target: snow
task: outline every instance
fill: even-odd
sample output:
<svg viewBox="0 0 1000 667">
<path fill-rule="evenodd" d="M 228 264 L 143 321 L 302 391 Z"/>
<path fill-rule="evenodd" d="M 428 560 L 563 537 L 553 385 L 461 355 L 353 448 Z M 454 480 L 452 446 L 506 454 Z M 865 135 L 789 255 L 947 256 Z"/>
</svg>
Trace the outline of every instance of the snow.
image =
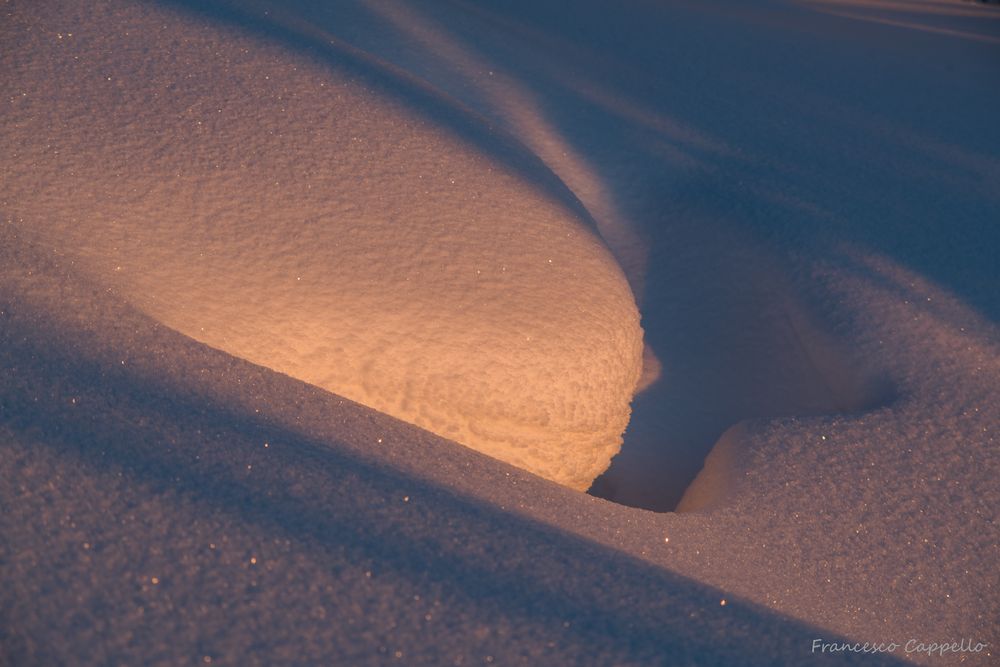
<svg viewBox="0 0 1000 667">
<path fill-rule="evenodd" d="M 530 165 L 526 172 L 487 155 L 360 81 L 301 58 L 284 58 L 272 48 L 247 56 L 255 42 L 182 21 L 153 28 L 141 9 L 111 7 L 76 22 L 72 38 L 55 37 L 67 17 L 39 12 L 14 40 L 10 49 L 18 55 L 8 83 L 26 96 L 16 102 L 7 141 L 19 162 L 34 165 L 5 179 L 6 209 L 24 236 L 59 253 L 99 285 L 107 285 L 160 322 L 211 346 L 321 387 L 578 490 L 585 490 L 618 451 L 641 366 L 641 331 L 632 294 L 619 267 L 593 230 L 565 198 L 544 189 L 545 168 Z M 483 144 L 499 143 L 471 119 L 455 118 Z M 100 40 L 103 58 L 88 58 L 91 40 Z M 111 22 L 125 26 L 122 33 L 103 34 Z"/>
<path fill-rule="evenodd" d="M 115 2 L 6 4 L 0 12 L 4 122 L 0 135 L 0 539 L 0 664 L 900 664 L 994 664 L 998 645 L 1000 330 L 998 69 L 998 8 L 944 1 L 574 3 L 528 2 Z M 451 432 L 503 412 L 502 441 L 554 439 L 514 467 Z M 814 643 L 899 643 L 892 652 L 817 654 Z M 633 399 L 622 450 L 588 495 L 580 492 L 614 451 Z"/>
</svg>

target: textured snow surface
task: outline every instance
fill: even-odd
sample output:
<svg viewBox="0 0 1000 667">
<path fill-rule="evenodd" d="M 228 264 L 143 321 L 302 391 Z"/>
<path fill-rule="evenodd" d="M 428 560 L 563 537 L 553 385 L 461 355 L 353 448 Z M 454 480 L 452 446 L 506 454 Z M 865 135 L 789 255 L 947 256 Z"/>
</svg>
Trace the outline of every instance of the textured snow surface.
<svg viewBox="0 0 1000 667">
<path fill-rule="evenodd" d="M 566 489 L 368 409 L 184 338 L 59 267 L 46 255 L 2 234 L 2 422 L 0 433 L 0 662 L 5 665 L 149 664 L 524 665 L 770 664 L 777 656 L 793 662 L 822 631 L 643 560 L 640 545 L 666 553 L 658 518 Z M 854 660 L 858 664 L 893 664 L 885 660 Z"/>
<path fill-rule="evenodd" d="M 661 665 L 996 664 L 1000 633 L 1000 263 L 1000 129 L 1000 11 L 974 4 L 930 1 L 572 3 L 542 0 L 461 2 L 11 2 L 1 5 L 0 248 L 0 665 L 189 664 Z M 439 326 L 454 345 L 473 345 L 487 371 L 445 379 L 474 397 L 511 398 L 503 382 L 524 383 L 525 416 L 595 390 L 571 386 L 570 369 L 619 353 L 622 385 L 636 381 L 639 333 L 630 288 L 642 314 L 645 365 L 622 450 L 593 489 L 620 504 L 574 491 L 390 416 L 323 388 L 308 373 L 337 375 L 357 360 L 305 363 L 319 335 L 295 317 L 317 317 L 327 303 L 377 316 L 355 321 L 356 350 L 395 340 L 360 379 L 414 378 L 399 360 L 436 374 L 459 352 L 433 336 Z M 814 653 L 816 642 L 898 642 L 892 654 Z M 419 279 L 449 295 L 426 316 L 413 311 L 407 283 Z M 528 374 L 496 362 L 541 358 L 514 343 L 523 334 L 550 348 Z M 234 333 L 244 326 L 301 342 L 296 351 Z M 903 647 L 964 641 L 982 651 L 942 654 Z M 479 344 L 449 318 L 488 321 Z M 326 237 L 333 216 L 359 223 Z M 579 407 L 578 424 L 598 411 L 596 400 Z M 392 231 L 413 230 L 402 250 Z M 481 283 L 495 299 L 474 299 Z"/>
<path fill-rule="evenodd" d="M 34 167 L 5 175 L 5 208 L 23 232 L 165 324 L 206 344 L 332 391 L 575 489 L 585 490 L 618 451 L 641 366 L 641 333 L 633 297 L 620 269 L 584 216 L 504 164 L 355 79 L 271 48 L 257 49 L 254 41 L 140 7 L 98 4 L 79 17 L 49 10 L 17 18 L 4 40 L 12 56 L 6 84 L 24 95 L 10 106 L 4 140 L 11 160 Z M 477 141 L 499 143 L 470 122 L 467 130 Z M 56 37 L 64 25 L 73 25 L 73 36 Z"/>
</svg>

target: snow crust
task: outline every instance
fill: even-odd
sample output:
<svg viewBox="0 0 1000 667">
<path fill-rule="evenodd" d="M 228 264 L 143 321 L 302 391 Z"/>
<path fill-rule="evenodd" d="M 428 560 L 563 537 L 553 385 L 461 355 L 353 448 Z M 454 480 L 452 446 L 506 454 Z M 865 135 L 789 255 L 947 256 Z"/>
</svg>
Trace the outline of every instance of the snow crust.
<svg viewBox="0 0 1000 667">
<path fill-rule="evenodd" d="M 472 142 L 500 144 L 471 118 L 457 118 L 458 130 L 439 127 L 401 104 L 373 83 L 225 32 L 173 17 L 161 23 L 134 6 L 100 3 L 87 18 L 31 14 L 10 34 L 8 88 L 15 93 L 3 139 L 9 165 L 30 164 L 32 169 L 8 169 L 4 178 L 5 212 L 26 236 L 56 252 L 93 280 L 114 290 L 158 320 L 204 343 L 339 394 L 572 488 L 585 490 L 618 451 L 641 366 L 641 335 L 637 310 L 624 275 L 587 220 L 562 198 L 537 183 L 547 177 L 541 165 L 526 176 Z M 60 34 L 60 25 L 74 25 L 73 34 Z"/>
</svg>

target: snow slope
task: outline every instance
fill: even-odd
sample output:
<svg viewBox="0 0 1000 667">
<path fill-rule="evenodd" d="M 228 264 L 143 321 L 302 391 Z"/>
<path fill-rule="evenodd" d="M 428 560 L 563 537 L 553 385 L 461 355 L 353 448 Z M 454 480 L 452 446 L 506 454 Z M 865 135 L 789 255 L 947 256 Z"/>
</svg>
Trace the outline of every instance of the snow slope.
<svg viewBox="0 0 1000 667">
<path fill-rule="evenodd" d="M 112 5 L 85 8 L 86 16 L 40 10 L 15 18 L 6 43 L 11 57 L 7 85 L 17 93 L 11 105 L 5 141 L 9 164 L 32 164 L 4 175 L 5 210 L 25 235 L 65 256 L 80 272 L 111 288 L 160 321 L 204 343 L 345 396 L 573 488 L 585 490 L 618 450 L 641 365 L 641 335 L 636 307 L 620 269 L 572 204 L 545 191 L 545 171 L 470 121 L 456 117 L 465 132 L 510 154 L 504 163 L 392 100 L 371 83 L 271 48 L 258 53 L 252 40 L 180 19 L 157 27 L 145 8 Z M 108 34 L 103 27 L 114 23 L 123 28 Z"/>
<path fill-rule="evenodd" d="M 1000 267 L 994 259 L 1000 238 L 1000 133 L 993 119 L 1000 89 L 996 8 L 952 2 L 631 2 L 623 5 L 495 0 L 484 2 L 108 3 L 82 9 L 51 3 L 8 3 L 3 9 L 4 151 L 34 147 L 4 161 L 0 248 L 0 663 L 420 664 L 993 664 L 997 649 L 1000 479 Z M 332 192 L 306 193 L 308 164 L 326 164 L 321 131 L 255 158 L 279 177 L 278 188 L 234 173 L 215 177 L 211 151 L 234 157 L 299 127 L 343 122 L 309 95 L 334 80 L 382 138 L 412 127 L 414 140 L 442 145 L 487 197 L 507 193 L 535 224 L 577 232 L 572 255 L 610 278 L 618 273 L 592 232 L 596 228 L 623 268 L 642 314 L 647 362 L 622 451 L 592 490 L 622 505 L 553 484 L 211 344 L 139 299 L 119 274 L 146 275 L 145 290 L 185 298 L 152 278 L 213 240 L 174 233 L 186 218 L 155 228 L 125 221 L 131 210 L 151 217 L 219 197 L 218 219 L 237 218 L 243 200 L 269 203 L 277 227 Z M 228 114 L 182 105 L 167 113 L 160 159 L 121 139 L 169 102 L 123 96 L 143 87 L 154 64 L 187 69 L 174 94 L 179 101 L 239 93 L 219 67 L 256 77 Z M 66 71 L 120 61 L 137 70 L 121 90 L 47 70 L 48 83 L 28 77 L 29 63 L 52 63 L 70 32 L 77 39 Z M 354 169 L 409 184 L 402 171 L 437 168 L 364 147 Z M 82 214 L 116 207 L 122 239 L 146 264 L 118 271 L 101 239 L 113 222 Z M 811 649 L 815 641 L 899 643 L 891 653 L 820 655 Z M 455 210 L 480 210 L 444 188 L 422 215 L 452 225 Z M 309 253 L 274 231 L 275 251 L 249 246 L 240 258 Z M 174 314 L 229 324 L 215 309 L 191 302 Z M 12 84 L 16 73 L 50 98 L 27 103 Z M 939 654 L 927 645 L 963 641 L 982 650 Z M 57 201 L 68 185 L 106 200 Z M 19 201 L 51 216 L 32 220 L 11 207 Z M 108 158 L 95 162 L 73 157 L 73 146 Z M 249 308 L 256 292 L 234 285 Z M 267 284 L 282 309 L 289 294 Z M 165 177 L 171 154 L 181 176 Z M 561 341 L 590 333 L 559 330 Z"/>
<path fill-rule="evenodd" d="M 776 658 L 792 663 L 821 631 L 640 558 L 639 545 L 662 547 L 662 528 L 640 513 L 567 489 L 316 388 L 204 346 L 172 331 L 75 275 L 51 256 L 14 239 L 7 229 L 2 238 L 2 278 L 0 478 L 0 660 L 4 665 L 99 664 L 347 665 L 594 664 L 770 664 Z"/>
</svg>

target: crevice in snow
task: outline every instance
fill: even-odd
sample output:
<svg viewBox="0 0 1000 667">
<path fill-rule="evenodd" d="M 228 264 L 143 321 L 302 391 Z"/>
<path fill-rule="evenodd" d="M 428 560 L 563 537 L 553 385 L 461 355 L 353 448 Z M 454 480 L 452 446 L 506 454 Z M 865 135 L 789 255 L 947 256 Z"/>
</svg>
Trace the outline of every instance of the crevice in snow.
<svg viewBox="0 0 1000 667">
<path fill-rule="evenodd" d="M 715 234 L 702 234 L 695 225 L 682 235 L 683 242 L 672 245 L 688 249 L 670 261 L 686 270 L 689 279 L 682 281 L 653 273 L 652 284 L 657 287 L 656 299 L 647 299 L 644 319 L 647 369 L 651 359 L 663 366 L 658 378 L 645 371 L 646 387 L 633 399 L 632 414 L 621 451 L 590 489 L 590 494 L 622 504 L 660 512 L 675 510 L 694 480 L 707 476 L 711 483 L 701 480 L 698 507 L 718 503 L 730 490 L 725 482 L 734 476 L 717 468 L 736 462 L 733 452 L 739 447 L 738 426 L 741 422 L 860 413 L 879 408 L 893 400 L 894 392 L 881 370 L 864 366 L 843 339 L 784 271 L 778 269 L 766 249 L 746 242 L 728 246 Z M 685 318 L 670 318 L 674 312 L 685 313 Z"/>
</svg>

